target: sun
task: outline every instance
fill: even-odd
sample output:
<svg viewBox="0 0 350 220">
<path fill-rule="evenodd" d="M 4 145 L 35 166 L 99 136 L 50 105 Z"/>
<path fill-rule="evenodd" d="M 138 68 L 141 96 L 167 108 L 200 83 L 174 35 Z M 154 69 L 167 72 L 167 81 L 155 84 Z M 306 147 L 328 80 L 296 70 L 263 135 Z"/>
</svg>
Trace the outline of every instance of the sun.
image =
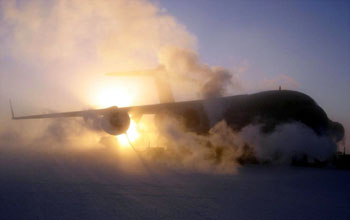
<svg viewBox="0 0 350 220">
<path fill-rule="evenodd" d="M 125 107 L 130 106 L 133 100 L 133 96 L 127 93 L 122 89 L 114 88 L 103 88 L 98 92 L 96 93 L 95 102 L 96 105 L 102 108 L 105 108 L 113 106 L 121 107 Z"/>
<path fill-rule="evenodd" d="M 103 84 L 97 85 L 93 92 L 91 96 L 93 105 L 99 108 L 107 108 L 113 106 L 122 107 L 126 107 L 132 105 L 134 98 L 133 94 L 129 92 L 127 87 L 120 86 L 122 85 L 117 86 L 111 83 L 105 82 Z M 127 136 L 124 134 L 116 136 L 117 139 L 120 147 L 130 147 L 129 141 L 132 143 L 136 141 L 141 135 L 137 128 L 137 124 L 129 114 L 130 118 L 130 125 L 127 131 Z"/>
<path fill-rule="evenodd" d="M 113 106 L 122 107 L 126 107 L 132 105 L 135 100 L 135 92 L 134 87 L 130 81 L 123 79 L 113 79 L 107 78 L 100 81 L 96 82 L 90 90 L 89 100 L 91 104 L 98 108 L 107 108 Z"/>
</svg>

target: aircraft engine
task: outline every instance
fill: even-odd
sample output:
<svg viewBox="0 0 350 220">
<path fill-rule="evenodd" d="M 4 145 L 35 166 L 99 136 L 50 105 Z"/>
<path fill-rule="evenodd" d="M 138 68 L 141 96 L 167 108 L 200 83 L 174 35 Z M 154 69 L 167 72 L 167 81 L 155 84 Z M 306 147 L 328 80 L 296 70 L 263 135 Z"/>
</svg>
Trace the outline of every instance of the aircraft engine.
<svg viewBox="0 0 350 220">
<path fill-rule="evenodd" d="M 111 111 L 103 116 L 101 123 L 101 126 L 104 131 L 112 135 L 119 135 L 125 133 L 128 129 L 130 125 L 130 118 L 127 112 L 119 111 L 116 107 L 115 109 L 111 109 Z"/>
</svg>

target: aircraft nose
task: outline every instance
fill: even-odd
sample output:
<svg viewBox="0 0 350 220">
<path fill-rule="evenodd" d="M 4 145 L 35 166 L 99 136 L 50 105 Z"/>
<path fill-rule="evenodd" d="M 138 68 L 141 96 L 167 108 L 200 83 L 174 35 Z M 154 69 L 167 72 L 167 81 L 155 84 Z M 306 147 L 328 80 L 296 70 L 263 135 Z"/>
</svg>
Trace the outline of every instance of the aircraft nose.
<svg viewBox="0 0 350 220">
<path fill-rule="evenodd" d="M 329 126 L 330 134 L 333 139 L 337 142 L 342 141 L 344 138 L 345 130 L 342 124 L 338 122 L 336 122 L 330 121 Z"/>
</svg>

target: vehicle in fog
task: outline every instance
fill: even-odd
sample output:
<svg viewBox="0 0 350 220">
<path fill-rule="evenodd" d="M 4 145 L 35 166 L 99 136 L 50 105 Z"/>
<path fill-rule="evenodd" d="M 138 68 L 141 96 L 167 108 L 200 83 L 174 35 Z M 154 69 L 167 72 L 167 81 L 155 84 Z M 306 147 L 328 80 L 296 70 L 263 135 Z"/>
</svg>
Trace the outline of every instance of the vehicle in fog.
<svg viewBox="0 0 350 220">
<path fill-rule="evenodd" d="M 137 122 L 144 114 L 154 114 L 156 120 L 161 120 L 165 116 L 171 116 L 176 118 L 182 122 L 187 130 L 202 134 L 206 133 L 218 122 L 224 120 L 233 130 L 238 131 L 250 124 L 260 124 L 262 133 L 268 133 L 273 132 L 276 127 L 284 123 L 295 122 L 300 122 L 313 130 L 317 135 L 321 136 L 325 135 L 331 137 L 336 143 L 344 139 L 344 129 L 342 125 L 329 119 L 325 111 L 309 96 L 300 92 L 281 89 L 261 92 L 253 94 L 239 95 L 224 97 L 216 97 L 200 100 L 176 102 L 169 85 L 159 72 L 164 71 L 161 66 L 154 70 L 139 71 L 123 73 L 111 73 L 106 75 L 119 76 L 127 76 L 150 75 L 154 77 L 160 102 L 159 104 L 124 107 L 118 108 L 117 106 L 101 109 L 56 113 L 24 116 L 15 116 L 11 103 L 10 102 L 12 117 L 15 120 L 72 117 L 96 117 L 100 120 L 101 128 L 106 132 L 112 135 L 118 135 L 126 133 L 130 125 L 130 115 L 131 113 Z"/>
</svg>

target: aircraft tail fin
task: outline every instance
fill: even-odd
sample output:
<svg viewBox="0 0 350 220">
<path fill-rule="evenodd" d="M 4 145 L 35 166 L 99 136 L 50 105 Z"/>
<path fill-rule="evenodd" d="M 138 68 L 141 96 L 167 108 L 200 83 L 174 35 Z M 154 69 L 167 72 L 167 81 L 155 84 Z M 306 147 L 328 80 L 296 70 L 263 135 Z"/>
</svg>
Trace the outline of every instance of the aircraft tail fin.
<svg viewBox="0 0 350 220">
<path fill-rule="evenodd" d="M 154 69 L 135 71 L 126 72 L 108 73 L 105 75 L 110 76 L 151 76 L 154 78 L 157 91 L 160 103 L 164 103 L 175 102 L 174 97 L 171 88 L 169 84 L 165 78 L 164 74 L 161 73 L 165 71 L 164 66 L 160 66 Z"/>
</svg>

